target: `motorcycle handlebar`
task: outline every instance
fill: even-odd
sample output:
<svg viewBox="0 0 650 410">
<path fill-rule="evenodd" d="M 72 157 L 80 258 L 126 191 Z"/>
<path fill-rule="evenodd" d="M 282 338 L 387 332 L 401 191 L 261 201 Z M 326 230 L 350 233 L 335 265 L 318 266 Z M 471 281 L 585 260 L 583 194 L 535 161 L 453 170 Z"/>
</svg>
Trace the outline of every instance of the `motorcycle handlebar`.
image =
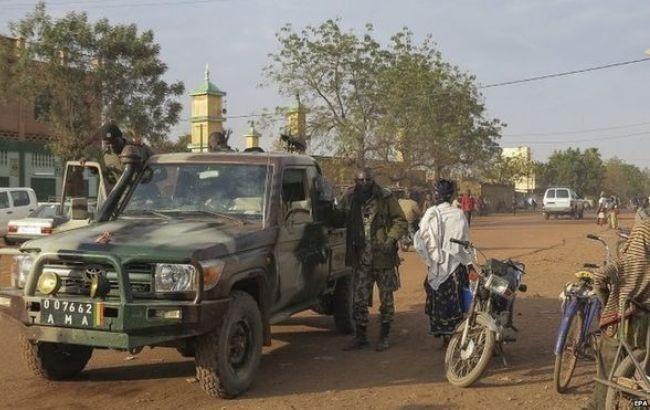
<svg viewBox="0 0 650 410">
<path fill-rule="evenodd" d="M 458 244 L 466 248 L 470 247 L 471 243 L 468 241 L 460 240 L 452 238 L 451 237 L 450 242 Z"/>
</svg>

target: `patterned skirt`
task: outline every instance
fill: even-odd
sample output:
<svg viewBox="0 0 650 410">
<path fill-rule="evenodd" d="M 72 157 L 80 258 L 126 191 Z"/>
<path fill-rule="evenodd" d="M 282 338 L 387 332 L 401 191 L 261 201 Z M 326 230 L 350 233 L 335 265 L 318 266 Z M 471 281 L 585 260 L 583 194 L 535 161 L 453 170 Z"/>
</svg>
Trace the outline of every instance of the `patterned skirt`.
<svg viewBox="0 0 650 410">
<path fill-rule="evenodd" d="M 465 266 L 459 265 L 455 272 L 451 274 L 449 278 L 439 286 L 438 290 L 433 290 L 425 278 L 424 285 L 426 296 L 425 312 L 429 318 L 429 333 L 437 337 L 452 334 L 458 325 L 463 319 L 463 313 L 461 303 L 461 288 L 468 285 L 467 272 Z"/>
</svg>

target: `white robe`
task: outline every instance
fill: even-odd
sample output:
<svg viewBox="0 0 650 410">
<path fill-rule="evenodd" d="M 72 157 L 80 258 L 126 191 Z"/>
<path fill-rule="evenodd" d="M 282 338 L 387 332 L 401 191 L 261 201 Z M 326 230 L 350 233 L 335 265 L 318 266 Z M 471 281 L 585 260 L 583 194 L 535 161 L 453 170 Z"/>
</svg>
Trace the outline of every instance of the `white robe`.
<svg viewBox="0 0 650 410">
<path fill-rule="evenodd" d="M 469 226 L 466 218 L 461 210 L 446 202 L 429 208 L 421 219 L 419 229 L 414 236 L 414 245 L 415 249 L 428 267 L 427 281 L 433 290 L 437 290 L 441 284 L 445 282 L 454 271 L 458 268 L 459 264 L 467 265 L 472 262 L 472 255 L 470 251 L 455 243 L 450 242 L 450 238 L 469 241 Z"/>
</svg>

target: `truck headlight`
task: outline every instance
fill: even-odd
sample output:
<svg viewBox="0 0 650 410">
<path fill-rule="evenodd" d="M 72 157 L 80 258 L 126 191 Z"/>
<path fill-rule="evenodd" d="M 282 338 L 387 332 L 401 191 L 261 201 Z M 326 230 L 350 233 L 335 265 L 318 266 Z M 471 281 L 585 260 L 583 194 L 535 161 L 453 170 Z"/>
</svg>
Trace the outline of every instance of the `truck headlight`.
<svg viewBox="0 0 650 410">
<path fill-rule="evenodd" d="M 214 287 L 217 283 L 225 267 L 225 262 L 221 260 L 216 259 L 214 260 L 208 260 L 199 262 L 203 271 L 204 290 L 208 290 Z"/>
<path fill-rule="evenodd" d="M 185 292 L 193 291 L 197 290 L 195 284 L 196 270 L 193 265 L 183 264 L 156 264 L 155 269 L 155 292 L 160 293 Z"/>
<path fill-rule="evenodd" d="M 30 271 L 34 261 L 33 257 L 30 255 L 19 255 L 14 257 L 12 268 L 11 283 L 13 287 L 18 288 L 24 288 L 26 281 L 26 279 Z"/>
</svg>

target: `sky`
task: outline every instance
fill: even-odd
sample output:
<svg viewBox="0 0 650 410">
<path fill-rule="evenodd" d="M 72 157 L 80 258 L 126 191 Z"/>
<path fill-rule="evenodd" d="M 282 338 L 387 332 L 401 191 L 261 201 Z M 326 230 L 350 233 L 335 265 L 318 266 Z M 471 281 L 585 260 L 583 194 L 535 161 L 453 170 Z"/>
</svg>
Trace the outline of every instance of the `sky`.
<svg viewBox="0 0 650 410">
<path fill-rule="evenodd" d="M 362 32 L 365 23 L 373 23 L 378 41 L 384 42 L 406 25 L 420 41 L 428 34 L 432 35 L 445 59 L 476 76 L 479 83 L 483 85 L 643 58 L 645 50 L 650 48 L 650 4 L 637 1 L 593 1 L 529 0 L 525 1 L 341 0 L 103 0 L 52 0 L 46 3 L 51 14 L 57 18 L 70 11 L 85 11 L 92 21 L 106 16 L 112 23 L 136 23 L 140 30 L 152 29 L 161 48 L 161 58 L 169 66 L 167 81 L 183 81 L 188 91 L 201 83 L 206 64 L 210 66 L 211 81 L 227 93 L 228 116 L 249 115 L 290 103 L 290 99 L 280 96 L 275 87 L 261 87 L 263 66 L 268 62 L 268 54 L 279 50 L 275 34 L 287 22 L 298 28 L 309 24 L 316 25 L 329 18 L 340 17 L 343 28 Z M 642 167 L 650 167 L 650 65 L 650 61 L 604 70 L 528 83 L 482 89 L 489 116 L 498 118 L 507 124 L 500 143 L 504 147 L 529 145 L 535 159 L 544 161 L 555 149 L 597 147 L 606 159 L 615 156 Z M 0 0 L 0 33 L 9 35 L 8 22 L 20 19 L 37 2 L 26 0 Z M 225 124 L 233 130 L 232 144 L 241 148 L 249 119 L 232 117 Z M 189 97 L 184 95 L 182 121 L 171 131 L 172 138 L 189 132 Z M 268 146 L 271 138 L 266 134 L 261 145 Z"/>
</svg>

